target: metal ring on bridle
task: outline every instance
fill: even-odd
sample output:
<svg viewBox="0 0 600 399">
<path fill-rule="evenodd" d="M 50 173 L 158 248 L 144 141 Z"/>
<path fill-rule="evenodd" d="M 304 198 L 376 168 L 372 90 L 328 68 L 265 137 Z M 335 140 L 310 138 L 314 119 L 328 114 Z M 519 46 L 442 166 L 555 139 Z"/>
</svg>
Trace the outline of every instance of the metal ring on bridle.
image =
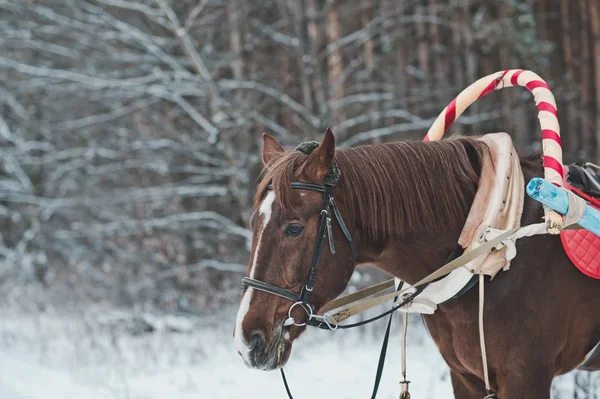
<svg viewBox="0 0 600 399">
<path fill-rule="evenodd" d="M 295 306 L 299 305 L 304 310 L 310 320 L 313 316 L 313 313 L 311 308 L 306 306 L 301 302 L 296 302 L 289 308 L 288 313 L 288 320 L 291 319 L 292 321 L 290 325 L 299 326 L 304 326 L 307 324 L 305 323 L 296 323 L 295 320 L 291 314 L 292 311 Z"/>
</svg>

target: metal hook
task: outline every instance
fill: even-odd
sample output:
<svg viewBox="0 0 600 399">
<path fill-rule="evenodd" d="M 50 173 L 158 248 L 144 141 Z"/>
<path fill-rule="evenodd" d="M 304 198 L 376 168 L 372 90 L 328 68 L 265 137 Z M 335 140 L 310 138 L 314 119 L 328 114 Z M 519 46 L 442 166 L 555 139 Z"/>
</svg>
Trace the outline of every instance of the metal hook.
<svg viewBox="0 0 600 399">
<path fill-rule="evenodd" d="M 329 329 L 329 330 L 334 331 L 338 329 L 339 325 L 331 323 L 329 320 L 329 316 L 331 316 L 327 313 L 326 313 L 322 315 L 315 314 L 311 315 L 310 318 L 326 324 Z"/>
</svg>

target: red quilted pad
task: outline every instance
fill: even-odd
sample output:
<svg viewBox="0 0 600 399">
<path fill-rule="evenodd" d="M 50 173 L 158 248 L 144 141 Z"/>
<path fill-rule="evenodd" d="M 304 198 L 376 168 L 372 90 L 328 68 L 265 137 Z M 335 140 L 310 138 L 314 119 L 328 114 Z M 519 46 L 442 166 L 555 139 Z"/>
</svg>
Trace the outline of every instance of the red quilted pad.
<svg viewBox="0 0 600 399">
<path fill-rule="evenodd" d="M 600 237 L 589 231 L 582 228 L 577 230 L 565 230 L 560 234 L 565 251 L 570 259 L 581 272 L 593 278 L 600 279 Z"/>
</svg>

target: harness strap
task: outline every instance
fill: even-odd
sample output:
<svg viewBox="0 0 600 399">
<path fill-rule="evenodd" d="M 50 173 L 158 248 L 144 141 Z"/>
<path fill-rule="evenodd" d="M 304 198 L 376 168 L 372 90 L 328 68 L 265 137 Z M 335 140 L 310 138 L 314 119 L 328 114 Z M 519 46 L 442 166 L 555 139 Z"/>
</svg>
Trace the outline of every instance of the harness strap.
<svg viewBox="0 0 600 399">
<path fill-rule="evenodd" d="M 310 295 L 313 289 L 315 279 L 316 279 L 317 266 L 319 262 L 325 242 L 327 231 L 327 220 L 329 219 L 330 195 L 330 190 L 325 186 L 323 187 L 327 188 L 323 191 L 324 195 L 324 207 L 320 217 L 320 222 L 317 235 L 317 241 L 315 245 L 315 250 L 308 279 L 302 291 L 300 299 L 304 305 L 308 305 Z"/>
<path fill-rule="evenodd" d="M 331 197 L 330 202 L 334 212 L 334 214 L 339 224 L 341 229 L 347 240 L 351 248 L 353 255 L 353 257 L 356 261 L 357 257 L 357 251 L 354 242 L 350 233 L 347 227 L 344 222 L 338 207 L 337 203 L 333 197 Z"/>
<path fill-rule="evenodd" d="M 292 188 L 298 189 L 302 189 L 319 192 L 323 192 L 330 191 L 331 187 L 329 186 L 313 184 L 309 183 L 299 182 L 291 182 Z M 267 187 L 268 190 L 272 190 L 272 184 L 269 184 Z"/>
<path fill-rule="evenodd" d="M 393 313 L 390 313 L 382 345 L 378 362 L 374 385 L 372 394 L 371 399 L 375 399 L 378 392 L 379 387 L 385 363 L 391 328 L 393 316 Z"/>
<path fill-rule="evenodd" d="M 390 279 L 380 283 L 364 288 L 355 292 L 333 300 L 325 304 L 320 310 L 320 312 L 325 313 L 329 311 L 333 310 L 345 305 L 355 302 L 359 300 L 376 294 L 387 289 L 394 287 L 395 283 L 395 279 Z"/>
<path fill-rule="evenodd" d="M 342 308 L 332 315 L 327 315 L 324 317 L 330 317 L 337 323 L 357 314 L 368 310 L 393 298 L 397 295 L 401 295 L 410 289 L 417 288 L 421 288 L 425 285 L 439 278 L 444 276 L 461 267 L 480 256 L 485 255 L 508 238 L 509 238 L 519 230 L 519 228 L 514 228 L 503 233 L 495 237 L 486 243 L 464 254 L 448 263 L 444 266 L 432 273 L 415 284 L 410 288 L 404 289 L 398 293 L 390 293 L 373 298 L 358 302 L 353 305 L 347 306 Z"/>
<path fill-rule="evenodd" d="M 361 326 L 372 322 L 378 320 L 399 310 L 413 301 L 422 293 L 429 284 L 428 283 L 416 288 L 414 292 L 410 293 L 405 293 L 406 289 L 402 290 L 402 288 L 405 283 L 399 280 L 396 292 L 397 296 L 393 298 L 394 302 L 392 309 L 369 319 L 357 323 L 341 325 L 338 324 L 330 325 L 327 312 L 322 311 L 323 315 L 311 315 L 306 323 L 311 326 L 329 330 L 342 329 L 348 329 Z M 391 279 L 348 295 L 338 299 L 346 301 L 355 295 L 360 298 L 364 297 L 370 291 L 378 292 L 393 286 L 395 286 L 395 279 Z M 446 260 L 446 264 L 448 264 L 457 258 L 461 253 L 462 249 L 455 248 Z M 397 302 L 397 297 L 404 292 L 401 302 Z M 335 299 L 324 306 L 326 307 L 331 304 L 335 305 Z M 333 309 L 340 306 L 340 305 L 329 308 Z M 414 287 L 410 287 L 407 289 L 414 289 Z"/>
<path fill-rule="evenodd" d="M 280 370 L 282 378 L 286 392 L 289 398 L 289 399 L 293 399 L 293 397 L 286 378 L 285 373 L 283 368 L 280 369 Z"/>
<path fill-rule="evenodd" d="M 590 365 L 592 361 L 597 357 L 595 356 L 600 356 L 600 342 L 598 342 L 598 343 L 586 356 L 583 361 L 578 367 L 579 368 L 584 368 Z"/>
<path fill-rule="evenodd" d="M 389 317 L 379 357 L 377 370 L 376 372 L 374 386 L 371 399 L 375 399 L 376 397 L 381 380 L 385 363 L 391 328 L 393 316 L 393 312 L 398 308 L 392 308 L 391 311 L 386 312 L 384 315 L 389 313 Z M 281 367 L 281 374 L 285 389 L 289 399 L 294 399 L 291 392 L 284 370 Z M 381 318 L 381 315 L 377 317 L 360 324 L 362 325 L 375 320 Z M 396 292 L 400 291 L 404 283 L 400 282 L 396 291 Z"/>
<path fill-rule="evenodd" d="M 490 387 L 488 367 L 486 347 L 485 343 L 484 324 L 484 291 L 485 277 L 482 273 L 479 277 L 479 303 L 478 320 L 478 324 L 480 344 L 480 348 L 482 356 L 482 361 L 483 371 L 484 377 L 485 387 L 488 397 L 493 394 Z"/>
<path fill-rule="evenodd" d="M 385 363 L 391 328 L 393 313 L 410 302 L 423 291 L 425 287 L 421 287 L 411 294 L 404 294 L 401 305 L 393 305 L 392 309 L 370 319 L 349 325 L 335 326 L 341 329 L 346 329 L 361 326 L 377 320 L 387 315 L 390 315 L 383 340 L 371 399 L 375 399 L 378 391 Z M 402 348 L 403 376 L 402 387 L 405 398 L 410 398 L 408 391 L 408 385 L 409 381 L 406 380 L 406 344 L 407 312 L 404 316 Z M 379 289 L 376 292 L 395 286 L 394 280 L 392 279 L 354 293 L 355 294 L 364 293 L 374 289 Z M 293 397 L 284 371 L 282 367 L 281 374 L 285 389 L 289 399 L 293 399 Z M 331 329 L 327 323 L 323 322 L 317 322 L 313 319 L 309 319 L 306 324 L 326 329 Z M 405 282 L 399 281 L 398 286 L 395 293 L 394 302 L 396 302 Z M 448 263 L 455 259 L 459 252 L 456 248 L 450 255 L 446 262 Z M 339 299 L 346 299 L 353 296 L 351 295 Z M 330 304 L 336 301 L 331 301 Z"/>
<path fill-rule="evenodd" d="M 389 317 L 381 348 L 379 360 L 375 378 L 374 386 L 372 394 L 371 399 L 375 399 L 377 394 L 381 379 L 385 363 L 391 328 L 393 317 L 393 311 Z M 400 291 L 404 283 L 400 281 L 396 290 L 396 292 Z"/>
<path fill-rule="evenodd" d="M 300 301 L 300 295 L 290 290 L 266 283 L 261 281 L 246 277 L 242 278 L 242 284 L 244 288 L 249 287 L 268 293 L 276 295 L 294 302 Z"/>
<path fill-rule="evenodd" d="M 391 309 L 369 319 L 354 323 L 342 325 L 333 323 L 330 323 L 329 315 L 311 315 L 309 319 L 306 323 L 307 325 L 329 330 L 348 329 L 365 325 L 380 319 L 388 315 L 401 309 L 406 305 L 410 304 L 426 287 L 420 287 L 413 293 L 408 296 L 402 301 L 398 303 L 394 303 Z"/>
<path fill-rule="evenodd" d="M 402 373 L 401 390 L 400 399 L 410 399 L 409 387 L 410 381 L 408 381 L 406 377 L 407 375 L 406 356 L 407 352 L 406 347 L 407 339 L 408 317 L 408 312 L 405 312 L 403 315 L 402 343 L 402 354 L 401 352 L 402 358 L 401 357 L 402 365 Z"/>
</svg>

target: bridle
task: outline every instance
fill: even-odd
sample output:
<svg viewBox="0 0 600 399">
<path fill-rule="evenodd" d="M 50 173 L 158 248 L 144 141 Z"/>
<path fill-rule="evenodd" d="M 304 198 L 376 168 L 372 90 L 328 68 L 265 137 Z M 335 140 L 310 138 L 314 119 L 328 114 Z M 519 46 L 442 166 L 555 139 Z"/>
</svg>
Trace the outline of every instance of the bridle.
<svg viewBox="0 0 600 399">
<path fill-rule="evenodd" d="M 377 320 L 389 314 L 389 318 L 380 354 L 373 391 L 372 398 L 376 397 L 382 375 L 387 349 L 393 313 L 412 300 L 422 292 L 424 288 L 418 288 L 413 294 L 405 296 L 401 304 L 379 315 L 357 323 L 343 326 L 331 323 L 327 316 L 317 314 L 315 308 L 310 302 L 310 297 L 313 290 L 318 266 L 327 238 L 331 252 L 334 256 L 336 252 L 333 239 L 331 220 L 332 212 L 348 242 L 352 252 L 355 263 L 357 259 L 357 251 L 353 240 L 340 212 L 337 204 L 332 194 L 333 185 L 324 184 L 320 185 L 298 182 L 291 182 L 292 189 L 315 191 L 323 193 L 323 206 L 321 211 L 316 243 L 309 274 L 306 282 L 298 292 L 255 279 L 247 277 L 242 278 L 243 289 L 252 288 L 289 300 L 293 303 L 288 310 L 288 317 L 283 323 L 283 327 L 307 325 L 320 328 L 332 330 L 357 327 Z M 299 306 L 306 312 L 307 320 L 303 323 L 297 323 L 291 314 L 295 306 Z M 281 374 L 284 385 L 289 398 L 293 399 L 283 368 L 280 368 Z M 402 283 L 396 288 L 400 290 Z M 273 189 L 270 184 L 267 189 Z"/>
<path fill-rule="evenodd" d="M 361 312 L 375 305 L 374 301 L 383 303 L 389 297 L 395 302 L 391 309 L 371 318 L 350 324 L 340 325 L 339 321 L 348 317 L 353 313 L 347 308 L 331 315 L 335 322 L 330 319 L 328 313 L 317 314 L 315 307 L 310 302 L 310 296 L 313 291 L 319 262 L 327 239 L 332 256 L 336 254 L 331 223 L 333 214 L 347 240 L 353 254 L 354 264 L 357 259 L 357 252 L 355 244 L 339 210 L 338 206 L 332 194 L 332 190 L 338 181 L 340 174 L 339 168 L 334 160 L 322 185 L 299 182 L 291 182 L 292 189 L 319 192 L 323 194 L 323 206 L 321 211 L 314 252 L 309 273 L 306 281 L 298 292 L 249 277 L 244 277 L 241 282 L 244 290 L 251 288 L 289 300 L 292 304 L 288 310 L 288 317 L 282 322 L 282 327 L 299 326 L 310 326 L 328 330 L 347 329 L 361 326 L 389 316 L 380 354 L 373 391 L 372 398 L 376 397 L 384 366 L 390 332 L 393 313 L 410 303 L 421 294 L 429 282 L 424 280 L 433 281 L 433 274 L 415 285 L 413 293 L 401 295 L 402 300 L 397 303 L 403 284 L 399 284 L 395 292 L 374 298 L 369 306 L 360 310 Z M 302 323 L 296 322 L 292 315 L 292 310 L 297 306 L 301 307 L 307 315 L 306 321 Z M 315 149 L 318 143 L 308 142 L 301 145 L 296 149 L 308 154 Z M 280 368 L 281 374 L 284 385 L 289 398 L 293 399 L 283 368 Z M 458 247 L 449 257 L 447 264 L 462 253 L 462 248 Z M 387 285 L 383 282 L 378 289 L 364 296 L 370 296 L 384 289 Z M 340 319 L 335 315 L 347 312 L 347 316 Z M 337 301 L 337 306 L 350 303 Z M 352 293 L 340 299 L 353 297 Z M 440 275 L 440 277 L 450 272 L 450 269 Z M 267 189 L 272 190 L 272 185 L 268 185 Z M 405 378 L 406 388 L 408 383 Z"/>
<path fill-rule="evenodd" d="M 317 269 L 325 244 L 326 239 L 328 239 L 330 251 L 334 256 L 336 252 L 333 239 L 333 235 L 331 222 L 332 218 L 331 215 L 332 211 L 341 229 L 347 240 L 352 251 L 354 261 L 356 261 L 357 255 L 356 247 L 349 231 L 343 219 L 332 193 L 333 186 L 325 184 L 321 185 L 299 182 L 292 182 L 291 185 L 293 189 L 314 191 L 323 193 L 323 207 L 321 211 L 316 243 L 309 274 L 305 284 L 302 287 L 299 292 L 297 292 L 255 279 L 247 277 L 242 278 L 243 289 L 252 288 L 274 295 L 278 296 L 293 302 L 288 311 L 288 317 L 284 322 L 284 326 L 296 325 L 297 326 L 302 326 L 313 323 L 325 323 L 334 329 L 329 323 L 327 319 L 316 314 L 315 308 L 310 302 L 310 297 L 313 290 L 316 277 Z M 308 317 L 306 323 L 297 323 L 290 314 L 295 306 L 299 306 L 304 310 Z M 267 189 L 273 189 L 270 184 Z"/>
<path fill-rule="evenodd" d="M 347 240 L 352 251 L 354 262 L 358 259 L 355 244 L 339 210 L 338 206 L 332 194 L 333 187 L 337 182 L 337 178 L 326 180 L 325 184 L 320 185 L 300 182 L 291 182 L 292 189 L 313 191 L 323 193 L 323 206 L 321 211 L 315 248 L 308 277 L 299 292 L 297 292 L 249 277 L 243 277 L 242 282 L 243 289 L 251 288 L 289 300 L 292 304 L 288 310 L 288 317 L 283 321 L 282 327 L 297 326 L 310 326 L 330 330 L 354 328 L 373 322 L 389 315 L 389 318 L 383 341 L 378 364 L 373 391 L 372 398 L 376 397 L 382 375 L 388 344 L 393 313 L 412 301 L 423 292 L 426 285 L 419 287 L 411 294 L 402 295 L 402 301 L 394 305 L 391 309 L 369 319 L 351 324 L 343 325 L 331 321 L 326 313 L 322 315 L 316 313 L 316 309 L 310 302 L 310 297 L 314 287 L 318 265 L 325 245 L 325 241 L 328 240 L 331 253 L 336 255 L 331 224 L 333 214 Z M 307 315 L 306 321 L 298 324 L 291 314 L 295 306 L 300 306 Z M 283 382 L 289 398 L 293 399 L 283 368 L 280 369 Z M 460 251 L 454 250 L 447 262 L 462 254 L 462 247 Z M 395 292 L 399 293 L 402 287 L 402 282 Z M 273 190 L 270 184 L 267 189 Z M 399 298 L 395 295 L 394 302 Z M 337 173 L 339 178 L 339 169 Z"/>
</svg>

